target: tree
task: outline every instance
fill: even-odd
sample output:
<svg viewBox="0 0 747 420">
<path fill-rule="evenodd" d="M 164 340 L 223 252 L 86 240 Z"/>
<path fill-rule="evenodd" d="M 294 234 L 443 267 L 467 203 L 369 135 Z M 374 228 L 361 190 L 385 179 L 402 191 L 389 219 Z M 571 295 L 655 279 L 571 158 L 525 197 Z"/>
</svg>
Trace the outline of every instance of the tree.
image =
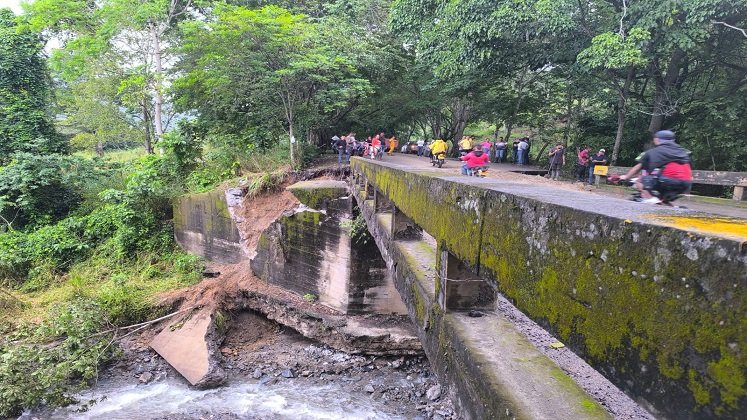
<svg viewBox="0 0 747 420">
<path fill-rule="evenodd" d="M 14 14 L 8 9 L 0 9 L 0 165 L 8 163 L 15 152 L 49 153 L 58 153 L 66 150 L 66 141 L 56 133 L 52 120 L 50 107 L 51 97 L 49 86 L 50 79 L 43 54 L 43 43 L 39 40 L 39 35 L 17 24 Z"/>
<path fill-rule="evenodd" d="M 325 123 L 338 110 L 370 93 L 370 83 L 359 75 L 352 54 L 342 48 L 353 44 L 345 39 L 330 40 L 321 26 L 312 22 L 304 15 L 293 14 L 274 5 L 253 10 L 240 7 L 224 6 L 216 8 L 214 18 L 206 23 L 197 21 L 187 22 L 182 26 L 184 41 L 181 51 L 183 59 L 178 67 L 184 74 L 174 84 L 181 96 L 181 109 L 196 109 L 203 121 L 217 131 L 238 135 L 261 126 L 270 136 L 285 131 L 291 152 L 290 161 L 294 166 L 300 163 L 297 144 L 304 137 L 309 137 L 309 131 Z"/>
<path fill-rule="evenodd" d="M 110 107 L 125 107 L 129 115 L 124 118 L 132 125 L 139 121 L 140 129 L 144 130 L 144 148 L 150 153 L 163 135 L 171 118 L 165 115 L 167 106 L 165 96 L 166 71 L 164 64 L 168 58 L 166 37 L 192 6 L 191 0 L 153 0 L 133 2 L 126 0 L 107 0 L 95 3 L 75 0 L 38 0 L 26 6 L 28 25 L 37 30 L 43 30 L 63 42 L 63 47 L 52 55 L 53 63 L 61 80 L 70 85 L 82 82 L 91 83 L 115 83 L 117 89 L 103 88 L 99 92 L 108 92 L 108 98 L 98 97 Z"/>
</svg>

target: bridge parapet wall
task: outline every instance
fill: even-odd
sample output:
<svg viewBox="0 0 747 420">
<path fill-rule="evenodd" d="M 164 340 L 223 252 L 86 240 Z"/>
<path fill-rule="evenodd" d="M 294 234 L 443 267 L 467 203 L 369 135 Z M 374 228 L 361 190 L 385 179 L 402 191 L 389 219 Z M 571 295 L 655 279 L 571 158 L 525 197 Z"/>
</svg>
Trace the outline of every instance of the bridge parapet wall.
<svg viewBox="0 0 747 420">
<path fill-rule="evenodd" d="M 518 308 L 560 337 L 565 343 L 629 394 L 661 416 L 674 418 L 747 417 L 747 292 L 747 261 L 740 236 L 729 232 L 729 225 L 743 228 L 745 221 L 735 220 L 725 224 L 726 231 L 707 234 L 675 228 L 679 220 L 700 216 L 673 210 L 656 210 L 623 200 L 567 196 L 571 193 L 538 186 L 513 184 L 487 179 L 470 181 L 355 159 L 350 163 L 358 185 L 386 196 L 398 210 L 436 239 L 440 250 L 448 252 L 514 302 Z M 436 278 L 436 291 L 443 287 Z"/>
</svg>

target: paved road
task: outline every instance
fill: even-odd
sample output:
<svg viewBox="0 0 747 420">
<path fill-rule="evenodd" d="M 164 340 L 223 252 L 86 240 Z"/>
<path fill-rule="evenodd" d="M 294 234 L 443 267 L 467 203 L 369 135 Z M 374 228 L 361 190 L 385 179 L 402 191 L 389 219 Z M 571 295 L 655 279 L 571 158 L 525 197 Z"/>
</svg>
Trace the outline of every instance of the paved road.
<svg viewBox="0 0 747 420">
<path fill-rule="evenodd" d="M 499 180 L 513 184 L 540 185 L 556 189 L 552 195 L 578 194 L 577 197 L 585 201 L 593 197 L 598 197 L 601 201 L 610 198 L 627 199 L 633 190 L 626 188 L 601 188 L 578 183 L 574 183 L 568 180 L 562 181 L 553 181 L 537 175 L 538 172 L 545 173 L 546 169 L 533 166 L 521 166 L 508 163 L 491 163 L 487 178 Z M 436 171 L 443 172 L 445 176 L 460 176 L 461 163 L 455 159 L 447 159 L 446 163 L 442 169 L 431 166 L 429 158 L 401 154 L 397 153 L 392 156 L 384 156 L 383 162 L 397 165 L 404 169 L 418 171 Z M 722 203 L 704 203 L 685 198 L 677 203 L 697 212 L 726 217 L 747 219 L 747 208 L 738 206 L 727 200 Z M 636 206 L 643 206 L 657 208 L 661 207 L 642 203 L 635 203 Z"/>
</svg>

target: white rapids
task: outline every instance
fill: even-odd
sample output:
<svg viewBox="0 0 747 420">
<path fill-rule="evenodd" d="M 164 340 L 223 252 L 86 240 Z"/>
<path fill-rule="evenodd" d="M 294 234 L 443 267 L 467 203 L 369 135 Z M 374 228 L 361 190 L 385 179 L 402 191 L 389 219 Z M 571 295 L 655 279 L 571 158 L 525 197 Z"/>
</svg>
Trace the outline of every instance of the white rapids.
<svg viewBox="0 0 747 420">
<path fill-rule="evenodd" d="M 372 420 L 405 418 L 388 408 L 386 404 L 363 397 L 349 394 L 340 384 L 313 386 L 284 382 L 268 386 L 251 383 L 235 383 L 211 390 L 199 390 L 191 388 L 185 383 L 176 379 L 168 379 L 147 385 L 99 383 L 94 389 L 82 393 L 77 396 L 81 403 L 92 400 L 98 401 L 83 412 L 79 411 L 80 405 L 74 405 L 44 412 L 28 413 L 21 418 L 68 419 L 92 419 L 121 420 L 205 417 L 253 419 L 349 419 Z"/>
</svg>

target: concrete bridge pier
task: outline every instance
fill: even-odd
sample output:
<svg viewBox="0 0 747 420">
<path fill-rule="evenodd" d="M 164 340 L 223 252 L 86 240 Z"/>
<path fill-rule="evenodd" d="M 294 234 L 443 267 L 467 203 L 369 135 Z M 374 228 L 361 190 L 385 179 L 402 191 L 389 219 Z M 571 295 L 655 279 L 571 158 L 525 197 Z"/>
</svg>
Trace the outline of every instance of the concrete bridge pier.
<svg viewBox="0 0 747 420">
<path fill-rule="evenodd" d="M 437 247 L 438 263 L 436 269 L 439 278 L 435 283 L 438 302 L 442 309 L 447 310 L 493 310 L 496 302 L 496 291 L 492 285 L 477 274 L 462 261 L 449 252 L 445 245 L 441 244 Z"/>
</svg>

